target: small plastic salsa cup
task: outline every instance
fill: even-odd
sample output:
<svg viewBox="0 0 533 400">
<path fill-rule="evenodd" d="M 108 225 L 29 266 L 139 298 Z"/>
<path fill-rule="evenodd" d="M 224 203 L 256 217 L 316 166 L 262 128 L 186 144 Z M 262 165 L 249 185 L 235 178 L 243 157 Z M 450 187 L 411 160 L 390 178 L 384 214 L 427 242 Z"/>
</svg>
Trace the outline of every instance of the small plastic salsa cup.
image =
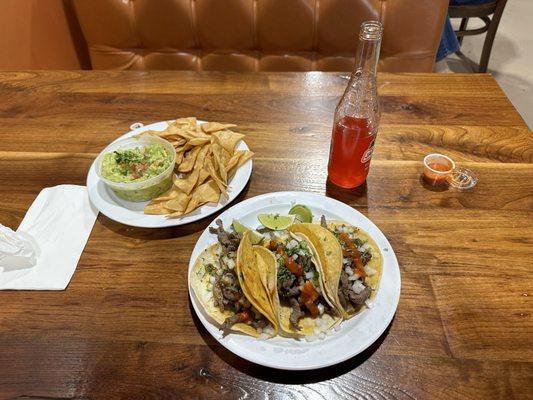
<svg viewBox="0 0 533 400">
<path fill-rule="evenodd" d="M 156 136 L 145 135 L 143 136 L 135 136 L 114 142 L 107 146 L 99 155 L 96 160 L 96 172 L 99 178 L 120 198 L 128 201 L 139 202 L 150 200 L 158 196 L 166 191 L 171 187 L 176 157 L 176 152 L 172 144 L 165 140 Z M 171 160 L 169 167 L 159 174 L 146 180 L 136 180 L 129 182 L 116 182 L 105 178 L 102 174 L 102 164 L 105 154 L 116 151 L 125 150 L 138 147 L 144 147 L 155 144 L 161 144 L 168 154 Z"/>
<path fill-rule="evenodd" d="M 425 156 L 424 160 L 424 164 L 423 179 L 429 184 L 433 186 L 443 186 L 447 185 L 447 179 L 455 168 L 455 164 L 453 160 L 447 156 L 436 153 Z"/>
</svg>

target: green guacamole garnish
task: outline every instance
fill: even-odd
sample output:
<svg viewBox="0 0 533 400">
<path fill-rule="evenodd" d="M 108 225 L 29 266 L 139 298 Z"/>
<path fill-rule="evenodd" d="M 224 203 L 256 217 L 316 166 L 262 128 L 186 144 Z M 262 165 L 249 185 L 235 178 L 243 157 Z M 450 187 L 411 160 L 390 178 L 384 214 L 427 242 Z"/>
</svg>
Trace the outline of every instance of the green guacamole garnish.
<svg viewBox="0 0 533 400">
<path fill-rule="evenodd" d="M 103 158 L 101 169 L 102 176 L 107 179 L 114 182 L 137 182 L 147 180 L 160 174 L 168 168 L 172 160 L 172 157 L 161 144 L 151 144 L 149 145 L 136 147 L 129 149 L 116 151 L 105 154 Z"/>
</svg>

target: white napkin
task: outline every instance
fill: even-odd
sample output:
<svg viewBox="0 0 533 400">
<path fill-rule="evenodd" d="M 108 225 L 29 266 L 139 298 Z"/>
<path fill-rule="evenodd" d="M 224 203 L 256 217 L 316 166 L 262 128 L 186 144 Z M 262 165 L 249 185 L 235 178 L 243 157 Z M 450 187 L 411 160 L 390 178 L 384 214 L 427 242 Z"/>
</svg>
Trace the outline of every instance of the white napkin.
<svg viewBox="0 0 533 400">
<path fill-rule="evenodd" d="M 22 252 L 9 256 L 19 256 L 10 267 L 5 267 L 6 257 L 1 264 L 4 268 L 0 270 L 0 289 L 33 290 L 64 290 L 70 281 L 97 217 L 98 212 L 90 203 L 86 187 L 73 185 L 62 185 L 43 189 L 30 207 L 16 232 L 21 236 L 15 237 L 6 230 L 2 230 L 5 236 L 0 235 L 0 242 L 3 240 L 7 250 L 13 250 L 10 245 L 26 246 Z M 37 255 L 35 265 L 31 265 L 31 252 L 24 240 L 34 241 Z M 0 252 L 2 248 L 0 243 Z"/>
</svg>

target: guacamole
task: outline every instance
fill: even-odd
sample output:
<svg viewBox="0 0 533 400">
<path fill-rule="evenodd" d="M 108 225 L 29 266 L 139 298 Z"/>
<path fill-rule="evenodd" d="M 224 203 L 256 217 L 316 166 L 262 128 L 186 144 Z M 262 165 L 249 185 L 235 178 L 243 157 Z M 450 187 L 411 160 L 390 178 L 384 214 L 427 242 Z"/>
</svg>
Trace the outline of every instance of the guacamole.
<svg viewBox="0 0 533 400">
<path fill-rule="evenodd" d="M 172 157 L 167 152 L 163 146 L 159 144 L 152 144 L 145 146 L 141 146 L 128 149 L 111 152 L 104 155 L 101 168 L 101 173 L 103 177 L 111 181 L 124 183 L 131 182 L 138 182 L 146 180 L 156 176 L 160 174 L 167 169 L 170 165 Z"/>
<path fill-rule="evenodd" d="M 129 201 L 144 201 L 149 200 L 168 190 L 172 183 L 173 170 L 153 183 L 149 182 L 147 186 L 142 184 L 142 182 L 159 175 L 169 168 L 172 162 L 173 156 L 159 143 L 141 146 L 115 151 L 104 154 L 101 165 L 101 176 L 112 182 L 123 183 L 132 183 L 131 188 L 124 188 L 114 187 L 110 184 L 111 188 L 117 196 Z"/>
</svg>

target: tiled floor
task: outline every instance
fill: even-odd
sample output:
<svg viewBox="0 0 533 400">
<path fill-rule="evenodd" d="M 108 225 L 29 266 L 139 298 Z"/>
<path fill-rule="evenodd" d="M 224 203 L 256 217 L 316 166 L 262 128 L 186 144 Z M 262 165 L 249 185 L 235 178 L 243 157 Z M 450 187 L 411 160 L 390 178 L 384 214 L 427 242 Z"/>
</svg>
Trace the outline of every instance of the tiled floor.
<svg viewBox="0 0 533 400">
<path fill-rule="evenodd" d="M 533 0 L 508 0 L 494 43 L 488 69 L 488 72 L 492 74 L 520 113 L 530 128 L 533 128 Z M 461 50 L 464 55 L 478 63 L 483 44 L 484 35 L 465 37 Z M 452 55 L 435 67 L 437 72 L 468 72 L 473 71 L 468 63 L 460 59 L 457 55 Z M 469 28 L 483 25 L 481 22 L 470 20 Z M 455 27 L 461 20 L 452 20 Z"/>
</svg>

